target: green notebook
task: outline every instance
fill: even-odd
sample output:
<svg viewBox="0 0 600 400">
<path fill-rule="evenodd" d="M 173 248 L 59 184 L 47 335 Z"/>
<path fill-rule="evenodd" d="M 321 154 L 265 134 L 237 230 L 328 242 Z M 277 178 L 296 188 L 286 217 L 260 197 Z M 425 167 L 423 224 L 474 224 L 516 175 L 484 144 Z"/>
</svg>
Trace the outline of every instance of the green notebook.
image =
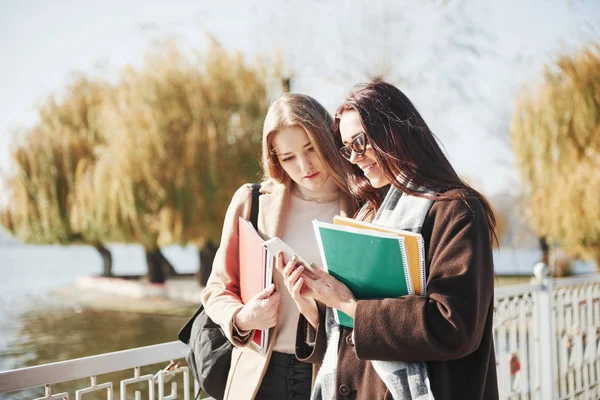
<svg viewBox="0 0 600 400">
<path fill-rule="evenodd" d="M 314 220 L 313 224 L 323 263 L 323 267 L 334 277 L 348 286 L 357 299 L 372 299 L 395 298 L 414 293 L 410 277 L 410 271 L 408 267 L 406 246 L 403 238 L 395 234 L 363 230 L 345 226 L 329 224 Z M 336 322 L 341 325 L 353 328 L 354 322 L 352 318 L 339 310 L 335 310 Z"/>
</svg>

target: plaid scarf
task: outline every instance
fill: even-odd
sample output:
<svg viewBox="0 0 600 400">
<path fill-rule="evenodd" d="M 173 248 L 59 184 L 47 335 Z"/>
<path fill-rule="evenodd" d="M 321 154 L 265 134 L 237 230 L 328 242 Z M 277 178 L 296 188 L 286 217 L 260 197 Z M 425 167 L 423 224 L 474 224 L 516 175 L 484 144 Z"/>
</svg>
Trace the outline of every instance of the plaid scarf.
<svg viewBox="0 0 600 400">
<path fill-rule="evenodd" d="M 399 362 L 371 360 L 372 365 L 387 387 L 395 400 L 433 400 L 434 398 L 431 392 L 427 368 L 424 362 Z M 375 218 L 373 223 L 395 229 L 402 229 L 420 233 L 423 222 L 433 203 L 431 199 L 412 196 L 405 194 L 391 186 Z M 316 378 L 311 400 L 324 400 L 336 398 L 336 384 L 335 380 L 340 334 L 340 327 L 335 322 L 332 309 L 328 308 L 326 312 L 325 324 L 326 328 L 327 346 L 323 362 Z"/>
</svg>

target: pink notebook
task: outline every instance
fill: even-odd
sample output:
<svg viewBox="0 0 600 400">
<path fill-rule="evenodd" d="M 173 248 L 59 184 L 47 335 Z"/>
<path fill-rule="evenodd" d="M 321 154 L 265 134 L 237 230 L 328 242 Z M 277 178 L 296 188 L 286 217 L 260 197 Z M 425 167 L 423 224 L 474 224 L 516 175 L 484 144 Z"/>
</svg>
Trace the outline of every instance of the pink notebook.
<svg viewBox="0 0 600 400">
<path fill-rule="evenodd" d="M 241 300 L 245 304 L 255 295 L 272 283 L 272 258 L 263 245 L 263 239 L 254 228 L 250 222 L 240 217 L 238 226 L 239 232 L 239 245 L 238 252 L 239 260 L 240 288 Z M 252 339 L 253 343 L 262 353 L 266 353 L 268 346 L 269 329 L 263 330 L 256 330 Z"/>
</svg>

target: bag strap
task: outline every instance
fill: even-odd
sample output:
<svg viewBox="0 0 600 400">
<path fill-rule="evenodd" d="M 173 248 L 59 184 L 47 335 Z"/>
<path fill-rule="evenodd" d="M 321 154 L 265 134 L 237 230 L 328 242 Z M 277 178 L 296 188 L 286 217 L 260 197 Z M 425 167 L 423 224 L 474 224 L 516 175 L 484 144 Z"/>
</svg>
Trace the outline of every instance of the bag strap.
<svg viewBox="0 0 600 400">
<path fill-rule="evenodd" d="M 260 183 L 253 183 L 252 186 L 252 199 L 251 206 L 250 221 L 256 230 L 258 230 L 257 222 L 258 218 L 259 204 L 259 196 L 261 195 L 260 191 L 261 185 Z"/>
<path fill-rule="evenodd" d="M 259 183 L 253 183 L 252 186 L 252 197 L 251 210 L 250 221 L 257 230 L 257 225 L 259 205 L 259 200 L 261 184 Z M 202 311 L 204 307 L 201 305 L 192 317 L 188 320 L 184 326 L 180 331 L 178 335 L 179 340 L 188 345 L 190 338 L 192 326 L 194 321 Z"/>
</svg>

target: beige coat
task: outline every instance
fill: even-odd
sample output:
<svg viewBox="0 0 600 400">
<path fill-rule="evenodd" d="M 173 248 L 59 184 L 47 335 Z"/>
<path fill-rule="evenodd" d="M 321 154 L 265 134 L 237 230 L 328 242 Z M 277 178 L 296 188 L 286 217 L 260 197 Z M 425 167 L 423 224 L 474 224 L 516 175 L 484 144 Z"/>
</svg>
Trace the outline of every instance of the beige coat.
<svg viewBox="0 0 600 400">
<path fill-rule="evenodd" d="M 242 341 L 234 331 L 233 324 L 235 316 L 243 306 L 239 298 L 238 249 L 238 216 L 249 220 L 251 204 L 251 185 L 246 184 L 235 192 L 225 217 L 220 246 L 215 257 L 210 277 L 202 295 L 202 300 L 209 317 L 221 326 L 227 337 L 234 345 L 225 394 L 225 399 L 238 400 L 251 400 L 255 397 L 267 368 L 277 332 L 275 327 L 271 332 L 272 338 L 267 355 L 262 355 L 246 342 Z M 288 186 L 271 181 L 262 183 L 259 205 L 258 231 L 264 239 L 282 235 L 288 211 L 290 190 Z M 351 201 L 345 196 L 340 196 L 340 214 L 347 217 L 352 211 Z M 288 290 L 284 288 L 280 288 L 276 286 L 276 290 Z"/>
</svg>

